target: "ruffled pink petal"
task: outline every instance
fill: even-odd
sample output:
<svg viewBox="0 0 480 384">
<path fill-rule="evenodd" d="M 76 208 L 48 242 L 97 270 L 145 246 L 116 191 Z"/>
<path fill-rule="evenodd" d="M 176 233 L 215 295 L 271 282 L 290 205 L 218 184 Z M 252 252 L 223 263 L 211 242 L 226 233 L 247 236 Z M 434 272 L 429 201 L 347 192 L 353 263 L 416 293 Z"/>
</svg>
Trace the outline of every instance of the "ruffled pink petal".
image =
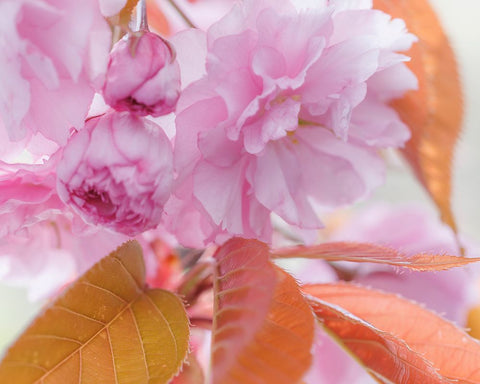
<svg viewBox="0 0 480 384">
<path fill-rule="evenodd" d="M 93 87 L 99 83 L 105 70 L 110 41 L 110 32 L 107 24 L 100 13 L 96 0 L 77 1 L 41 0 L 34 2 L 23 0 L 18 1 L 6 0 L 0 5 L 3 60 L 0 58 L 0 69 L 3 74 L 0 86 L 0 112 L 11 140 L 21 140 L 39 132 L 47 138 L 60 144 L 64 144 L 69 136 L 72 128 L 81 129 L 93 96 Z"/>
</svg>

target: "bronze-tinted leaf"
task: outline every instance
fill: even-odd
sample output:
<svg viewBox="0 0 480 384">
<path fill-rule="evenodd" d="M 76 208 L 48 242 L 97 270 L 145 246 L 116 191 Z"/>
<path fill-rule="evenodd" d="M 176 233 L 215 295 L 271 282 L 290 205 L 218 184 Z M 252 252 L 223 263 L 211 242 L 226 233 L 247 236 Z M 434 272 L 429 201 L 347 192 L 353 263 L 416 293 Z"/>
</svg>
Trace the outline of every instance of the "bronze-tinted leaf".
<svg viewBox="0 0 480 384">
<path fill-rule="evenodd" d="M 402 152 L 412 167 L 417 177 L 432 197 L 439 209 L 443 221 L 456 231 L 456 224 L 451 208 L 451 169 L 454 151 L 461 129 L 463 114 L 463 96 L 454 53 L 439 21 L 428 0 L 374 0 L 374 7 L 385 11 L 393 16 L 404 19 L 409 30 L 420 39 L 407 54 L 413 59 L 408 64 L 419 80 L 419 90 L 409 92 L 401 99 L 392 103 L 402 120 L 408 125 L 412 133 L 412 137 Z"/>
<path fill-rule="evenodd" d="M 305 292 L 321 300 L 341 307 L 378 329 L 404 340 L 410 348 L 421 355 L 435 366 L 442 375 L 457 383 L 464 384 L 480 383 L 480 344 L 456 326 L 437 315 L 413 303 L 394 294 L 386 293 L 348 284 L 327 284 L 323 285 L 310 285 L 303 288 Z"/>
<path fill-rule="evenodd" d="M 159 6 L 156 0 L 145 0 L 147 1 L 146 5 L 147 7 L 148 23 L 152 28 L 163 36 L 167 36 L 171 34 L 170 26 L 168 21 L 165 15 Z"/>
<path fill-rule="evenodd" d="M 217 262 L 214 282 L 215 304 L 214 323 L 212 333 L 212 376 L 214 384 L 246 383 L 285 384 L 297 383 L 311 364 L 310 352 L 314 335 L 314 321 L 312 313 L 293 278 L 271 263 L 268 247 L 259 241 L 253 240 L 233 239 L 220 248 L 215 255 Z"/>
<path fill-rule="evenodd" d="M 418 353 L 410 349 L 406 343 L 392 334 L 382 331 L 345 310 L 339 307 L 314 297 L 310 297 L 310 303 L 317 317 L 334 339 L 345 347 L 366 368 L 369 373 L 381 383 L 409 384 L 414 383 L 431 384 L 452 383 L 448 380 L 440 376 L 430 362 L 426 360 Z"/>
<path fill-rule="evenodd" d="M 188 351 L 189 328 L 187 316 L 181 300 L 170 292 L 156 289 L 150 290 L 145 287 L 145 271 L 141 248 L 137 242 L 132 241 L 126 243 L 94 266 L 81 277 L 60 297 L 53 302 L 27 329 L 7 352 L 0 366 L 0 383 L 26 384 L 35 383 L 41 384 L 142 383 L 167 383 L 179 371 Z"/>
<path fill-rule="evenodd" d="M 173 379 L 170 384 L 205 384 L 205 378 L 203 370 L 195 355 L 191 353 L 188 355 L 187 359 L 182 368 L 182 372 L 178 376 Z"/>
<path fill-rule="evenodd" d="M 423 254 L 407 255 L 389 247 L 366 243 L 344 242 L 332 242 L 309 246 L 299 246 L 274 250 L 272 256 L 278 258 L 298 258 L 321 259 L 327 261 L 339 261 L 364 262 L 389 265 L 408 268 L 412 270 L 421 271 L 432 271 L 445 270 L 456 267 L 464 266 L 470 263 L 480 261 L 480 258 L 469 258 L 457 256 L 447 255 Z"/>
<path fill-rule="evenodd" d="M 467 329 L 469 330 L 469 334 L 473 337 L 477 339 L 480 339 L 480 306 L 476 306 L 469 311 L 467 323 Z"/>
</svg>

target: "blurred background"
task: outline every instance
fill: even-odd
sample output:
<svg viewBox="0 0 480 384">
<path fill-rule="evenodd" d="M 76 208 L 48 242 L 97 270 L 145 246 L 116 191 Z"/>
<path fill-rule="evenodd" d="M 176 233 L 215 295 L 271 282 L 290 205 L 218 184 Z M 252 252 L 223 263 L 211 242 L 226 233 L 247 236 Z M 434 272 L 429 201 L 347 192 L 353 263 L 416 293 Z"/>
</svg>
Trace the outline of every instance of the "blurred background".
<svg viewBox="0 0 480 384">
<path fill-rule="evenodd" d="M 456 214 L 460 232 L 467 238 L 480 243 L 480 119 L 480 25 L 477 18 L 480 13 L 480 0 L 430 0 L 443 22 L 446 31 L 456 52 L 465 94 L 465 116 L 462 136 L 458 144 L 454 166 L 453 195 L 453 209 Z M 10 344 L 41 308 L 44 302 L 29 302 L 25 290 L 9 287 L 0 284 L 0 354 Z M 423 190 L 402 162 L 394 160 L 390 167 L 385 185 L 376 192 L 373 198 L 375 201 L 400 202 L 419 202 L 426 205 L 434 212 L 434 207 Z"/>
</svg>

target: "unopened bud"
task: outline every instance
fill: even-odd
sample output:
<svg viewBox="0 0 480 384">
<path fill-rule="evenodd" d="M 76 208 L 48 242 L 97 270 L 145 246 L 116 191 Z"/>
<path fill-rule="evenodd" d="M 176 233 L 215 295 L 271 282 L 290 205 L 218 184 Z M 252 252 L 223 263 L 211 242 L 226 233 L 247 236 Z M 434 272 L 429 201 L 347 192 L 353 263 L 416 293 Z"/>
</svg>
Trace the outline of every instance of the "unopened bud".
<svg viewBox="0 0 480 384">
<path fill-rule="evenodd" d="M 142 31 L 140 36 L 132 35 L 126 40 L 119 41 L 113 49 L 110 55 L 105 84 L 103 88 L 103 93 L 106 103 L 118 111 L 129 111 L 141 116 L 150 115 L 157 117 L 174 111 L 180 92 L 180 71 L 173 48 L 169 43 L 154 33 Z"/>
</svg>

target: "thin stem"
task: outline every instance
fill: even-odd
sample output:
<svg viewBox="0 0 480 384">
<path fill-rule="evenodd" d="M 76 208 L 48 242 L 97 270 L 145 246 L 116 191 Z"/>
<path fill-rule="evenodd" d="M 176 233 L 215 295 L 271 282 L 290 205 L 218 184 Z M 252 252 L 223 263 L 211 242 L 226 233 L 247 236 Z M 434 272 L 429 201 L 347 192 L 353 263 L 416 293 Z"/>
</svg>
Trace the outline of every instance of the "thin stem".
<svg viewBox="0 0 480 384">
<path fill-rule="evenodd" d="M 148 24 L 146 6 L 146 0 L 140 0 L 137 6 L 136 12 L 137 16 L 137 21 L 136 30 L 139 31 L 149 31 Z"/>
<path fill-rule="evenodd" d="M 188 26 L 192 28 L 197 28 L 195 25 L 190 19 L 176 3 L 176 1 L 174 0 L 168 0 L 168 1 L 171 5 L 181 17 Z"/>
</svg>

